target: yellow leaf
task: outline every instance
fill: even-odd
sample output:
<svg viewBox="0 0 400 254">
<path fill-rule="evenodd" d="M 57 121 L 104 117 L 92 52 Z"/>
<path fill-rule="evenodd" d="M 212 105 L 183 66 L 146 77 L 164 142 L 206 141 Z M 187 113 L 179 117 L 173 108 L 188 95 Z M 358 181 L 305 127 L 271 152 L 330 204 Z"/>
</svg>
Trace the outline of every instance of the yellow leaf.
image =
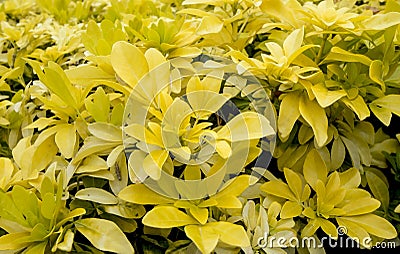
<svg viewBox="0 0 400 254">
<path fill-rule="evenodd" d="M 343 172 L 339 173 L 341 187 L 347 189 L 357 188 L 361 183 L 361 176 L 358 169 L 353 167 Z"/>
<path fill-rule="evenodd" d="M 299 93 L 297 92 L 291 92 L 284 96 L 283 98 L 280 107 L 279 115 L 278 120 L 278 126 L 279 134 L 281 138 L 283 141 L 287 140 L 292 129 L 296 121 L 299 117 L 300 116 L 299 105 Z"/>
<path fill-rule="evenodd" d="M 152 205 L 163 204 L 174 203 L 175 200 L 168 198 L 157 193 L 147 187 L 146 185 L 142 184 L 131 184 L 119 192 L 118 197 L 127 202 L 138 204 L 147 205 Z"/>
<path fill-rule="evenodd" d="M 328 234 L 328 236 L 334 239 L 336 239 L 338 236 L 337 228 L 333 223 L 328 220 L 320 218 L 318 218 L 320 225 L 323 231 Z"/>
<path fill-rule="evenodd" d="M 77 99 L 77 88 L 73 87 L 63 70 L 59 65 L 55 63 L 50 61 L 47 67 L 44 68 L 44 72 L 42 71 L 39 63 L 33 60 L 25 59 L 32 67 L 39 77 L 39 78 L 48 88 L 68 105 L 76 109 L 78 104 Z"/>
<path fill-rule="evenodd" d="M 325 163 L 320 155 L 317 150 L 313 149 L 307 155 L 304 164 L 303 169 L 303 173 L 306 180 L 309 185 L 315 190 L 316 190 L 316 188 L 317 180 L 321 180 L 324 185 L 326 183 L 328 171 Z"/>
<path fill-rule="evenodd" d="M 263 12 L 276 18 L 282 22 L 288 24 L 292 27 L 299 27 L 302 23 L 301 19 L 299 19 L 299 12 L 302 8 L 298 1 L 292 0 L 286 1 L 278 0 L 280 1 L 274 0 L 263 0 L 260 7 Z"/>
<path fill-rule="evenodd" d="M 119 41 L 114 44 L 112 48 L 111 57 L 111 63 L 115 71 L 120 78 L 132 87 L 135 87 L 137 83 L 149 70 L 148 64 L 146 59 L 143 53 L 135 46 L 127 42 L 123 41 Z"/>
<path fill-rule="evenodd" d="M 96 155 L 91 155 L 87 157 L 86 157 L 81 165 L 77 168 L 76 173 L 81 173 L 96 172 L 96 171 L 108 169 L 108 166 L 105 160 Z"/>
<path fill-rule="evenodd" d="M 319 104 L 324 108 L 325 108 L 331 105 L 338 100 L 347 95 L 346 91 L 342 90 L 331 91 L 326 88 L 323 83 L 319 83 L 319 84 L 312 86 L 311 87 L 312 90 Z"/>
<path fill-rule="evenodd" d="M 333 46 L 335 47 L 332 47 L 330 52 L 321 63 L 321 64 L 333 61 L 346 62 L 350 62 L 361 63 L 365 65 L 370 66 L 371 62 L 372 62 L 371 59 L 366 56 L 365 55 L 352 53 L 343 49 L 339 47 Z"/>
<path fill-rule="evenodd" d="M 160 133 L 154 133 L 140 124 L 132 124 L 124 128 L 124 132 L 129 135 L 141 141 L 145 141 L 147 144 L 151 144 L 156 145 L 160 147 L 164 147 L 163 141 L 161 136 Z"/>
<path fill-rule="evenodd" d="M 370 116 L 370 112 L 363 98 L 359 94 L 355 99 L 351 100 L 350 101 L 347 97 L 343 98 L 342 97 L 342 102 L 344 102 L 349 108 L 355 112 L 360 120 L 364 120 L 366 117 Z"/>
<path fill-rule="evenodd" d="M 198 222 L 193 218 L 185 213 L 181 211 L 177 208 L 170 206 L 157 206 L 150 211 L 144 216 L 142 221 L 144 225 L 157 228 L 170 228 L 183 226 L 193 224 L 198 224 Z"/>
<path fill-rule="evenodd" d="M 103 122 L 97 122 L 88 125 L 88 131 L 93 135 L 99 138 L 100 139 L 107 141 L 112 142 L 122 143 L 122 133 L 120 128 L 112 124 L 107 123 Z"/>
<path fill-rule="evenodd" d="M 319 147 L 322 147 L 328 139 L 328 120 L 324 109 L 314 100 L 310 101 L 304 93 L 300 98 L 299 109 L 300 113 L 313 130 L 315 137 L 317 143 Z"/>
<path fill-rule="evenodd" d="M 15 232 L 17 233 L 12 233 L 6 234 L 0 237 L 0 250 L 6 251 L 7 250 L 17 250 L 25 247 L 31 244 L 29 241 L 22 241 L 25 239 L 30 236 L 30 232 Z"/>
<path fill-rule="evenodd" d="M 204 224 L 207 222 L 209 213 L 207 208 L 201 208 L 197 206 L 193 205 L 194 206 L 190 207 L 190 212 L 191 214 L 199 223 Z"/>
<path fill-rule="evenodd" d="M 206 224 L 206 226 L 211 227 L 214 231 L 220 235 L 219 240 L 229 245 L 241 247 L 245 247 L 250 246 L 250 242 L 245 230 L 242 226 L 238 225 L 228 222 L 222 221 L 218 221 L 220 222 L 213 222 Z"/>
<path fill-rule="evenodd" d="M 295 172 L 287 168 L 284 168 L 284 172 L 286 180 L 290 189 L 295 196 L 296 196 L 297 200 L 300 200 L 303 190 L 303 182 L 300 176 Z"/>
<path fill-rule="evenodd" d="M 311 219 L 306 226 L 302 229 L 301 233 L 301 237 L 309 237 L 315 234 L 315 233 L 320 226 L 320 219 L 319 221 L 317 217 L 316 219 Z"/>
<path fill-rule="evenodd" d="M 300 215 L 302 213 L 303 209 L 303 208 L 299 203 L 291 201 L 286 201 L 282 207 L 281 214 L 280 212 L 280 216 L 282 219 L 286 219 L 296 217 Z"/>
<path fill-rule="evenodd" d="M 203 17 L 201 22 L 197 30 L 197 34 L 201 35 L 205 35 L 214 33 L 218 33 L 222 30 L 223 26 L 224 25 L 222 20 L 220 20 L 217 16 L 213 15 L 209 15 L 211 16 L 207 16 Z"/>
<path fill-rule="evenodd" d="M 367 239 L 371 237 L 370 236 L 368 232 L 362 227 L 356 223 L 352 222 L 353 221 L 346 220 L 346 217 L 337 217 L 336 220 L 341 228 L 345 229 L 348 232 L 345 234 L 354 239 L 359 239 L 357 240 L 363 239 Z M 364 247 L 370 248 L 372 246 L 365 246 L 364 243 L 365 241 L 360 240 L 360 244 Z"/>
<path fill-rule="evenodd" d="M 65 72 L 67 76 L 72 83 L 82 85 L 86 85 L 90 82 L 92 82 L 97 79 L 114 81 L 115 80 L 115 76 L 102 70 L 101 68 L 93 66 L 87 65 L 80 65 L 76 67 L 66 70 Z"/>
<path fill-rule="evenodd" d="M 13 174 L 15 169 L 14 168 L 13 162 L 10 159 L 1 157 L 0 160 L 0 189 L 6 191 L 9 185 Z"/>
<path fill-rule="evenodd" d="M 233 142 L 238 141 L 258 139 L 275 134 L 274 130 L 266 117 L 257 113 L 253 112 L 245 112 L 235 116 L 232 120 L 231 120 L 217 132 L 218 138 L 224 139 Z"/>
<path fill-rule="evenodd" d="M 152 179 L 157 180 L 161 177 L 161 170 L 169 155 L 169 153 L 165 150 L 154 150 L 147 155 L 143 161 L 143 168 L 145 171 Z"/>
<path fill-rule="evenodd" d="M 392 224 L 391 224 L 385 219 L 377 215 L 373 214 L 365 214 L 367 215 L 362 215 L 346 217 L 341 217 L 341 220 L 345 222 L 349 221 L 355 223 L 364 229 L 369 233 L 373 235 L 387 239 L 391 239 L 396 237 L 398 235 L 397 234 L 396 230 Z"/>
<path fill-rule="evenodd" d="M 117 204 L 118 200 L 114 195 L 109 192 L 102 189 L 96 188 L 87 188 L 80 190 L 75 194 L 75 198 L 83 200 L 93 201 L 94 202 L 102 204 Z"/>
<path fill-rule="evenodd" d="M 218 197 L 214 197 L 218 204 L 215 206 L 222 208 L 229 208 L 233 209 L 236 208 L 240 208 L 242 207 L 242 203 L 240 201 L 236 196 L 230 195 L 223 195 L 225 196 Z"/>
<path fill-rule="evenodd" d="M 298 200 L 297 199 L 294 195 L 290 189 L 288 185 L 279 180 L 275 180 L 264 183 L 259 189 L 269 194 L 279 197 L 287 199 L 294 201 Z"/>
<path fill-rule="evenodd" d="M 391 115 L 389 118 L 387 115 L 389 111 L 399 116 L 400 116 L 400 95 L 396 94 L 391 94 L 374 100 L 370 105 L 371 110 L 375 113 L 374 114 L 387 126 L 390 122 Z M 382 109 L 384 113 L 382 114 L 383 113 L 375 108 Z M 379 115 L 383 115 L 383 117 L 379 117 L 381 116 Z M 373 105 L 376 107 L 371 107 Z M 383 122 L 382 119 L 380 118 L 383 118 Z"/>
<path fill-rule="evenodd" d="M 215 248 L 217 245 L 219 238 L 219 234 L 215 232 L 214 231 L 212 227 L 195 225 L 189 225 L 184 228 L 186 234 L 188 238 L 192 240 L 200 251 L 205 254 L 211 253 Z"/>
<path fill-rule="evenodd" d="M 285 56 L 289 57 L 290 56 L 296 51 L 299 49 L 303 41 L 304 31 L 304 27 L 300 28 L 302 29 L 297 29 L 290 33 L 283 43 L 283 47 Z"/>
<path fill-rule="evenodd" d="M 361 198 L 352 200 L 349 204 L 347 204 L 341 208 L 346 214 L 344 215 L 348 216 L 359 215 L 370 213 L 374 211 L 379 208 L 381 203 L 377 200 L 369 197 L 367 198 Z"/>
<path fill-rule="evenodd" d="M 363 27 L 367 30 L 375 30 L 382 31 L 392 26 L 398 25 L 400 22 L 400 13 L 396 12 L 390 12 L 386 13 L 379 13 L 375 15 L 373 15 L 367 19 L 363 20 L 361 23 Z"/>
<path fill-rule="evenodd" d="M 218 193 L 213 196 L 212 197 L 212 198 L 217 199 L 224 196 L 233 196 L 237 197 L 238 196 L 249 187 L 250 183 L 250 176 L 248 175 L 241 175 L 232 180 L 227 182 L 221 189 Z"/>
<path fill-rule="evenodd" d="M 63 154 L 65 158 L 71 158 L 73 155 L 75 149 L 76 139 L 77 139 L 75 126 L 70 124 L 65 124 L 62 129 L 61 127 L 55 135 L 55 141 L 61 153 L 62 154 Z"/>
<path fill-rule="evenodd" d="M 54 158 L 58 151 L 58 147 L 57 147 L 53 138 L 47 138 L 42 142 L 38 145 L 31 146 L 25 150 L 23 155 L 24 161 L 21 168 L 22 175 L 24 179 L 33 179 L 37 177 L 39 172 L 40 171 L 47 167 Z"/>
<path fill-rule="evenodd" d="M 368 105 L 369 106 L 371 110 L 374 114 L 381 122 L 387 126 L 389 126 L 389 125 L 391 121 L 392 114 L 390 110 L 386 108 L 382 108 L 372 103 Z"/>
<path fill-rule="evenodd" d="M 88 218 L 79 220 L 74 223 L 77 230 L 81 233 L 92 243 L 94 247 L 98 248 L 99 250 L 120 253 L 134 253 L 134 249 L 125 235 L 119 227 L 113 222 L 109 220 L 96 218 Z"/>
<path fill-rule="evenodd" d="M 385 84 L 383 80 L 383 62 L 379 60 L 375 60 L 371 63 L 369 71 L 369 75 L 371 79 L 372 80 L 380 85 L 383 92 L 385 92 L 386 88 Z"/>
<path fill-rule="evenodd" d="M 144 55 L 147 61 L 149 70 L 150 71 L 157 67 L 166 62 L 166 60 L 162 53 L 156 49 L 152 48 L 151 48 L 147 50 L 146 51 Z M 166 66 L 168 66 L 167 64 Z"/>
<path fill-rule="evenodd" d="M 345 146 L 339 136 L 338 138 L 334 139 L 332 146 L 331 153 L 331 165 L 332 169 L 337 169 L 343 164 L 345 157 L 346 153 L 345 150 Z"/>
<path fill-rule="evenodd" d="M 58 249 L 62 251 L 71 252 L 73 243 L 74 243 L 74 238 L 75 234 L 73 233 L 71 229 L 68 229 L 65 234 L 62 242 L 60 242 L 57 246 Z"/>
<path fill-rule="evenodd" d="M 232 153 L 232 151 L 231 147 L 229 143 L 223 140 L 221 141 L 217 141 L 216 146 L 216 150 L 219 155 L 224 159 L 226 159 L 230 157 Z"/>
</svg>

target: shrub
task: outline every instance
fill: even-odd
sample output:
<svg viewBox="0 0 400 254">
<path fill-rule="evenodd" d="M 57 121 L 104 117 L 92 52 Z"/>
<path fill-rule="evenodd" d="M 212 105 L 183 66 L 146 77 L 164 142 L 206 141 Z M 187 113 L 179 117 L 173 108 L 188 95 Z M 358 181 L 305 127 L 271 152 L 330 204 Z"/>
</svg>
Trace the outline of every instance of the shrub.
<svg viewBox="0 0 400 254">
<path fill-rule="evenodd" d="M 359 245 L 368 249 L 383 241 L 396 241 L 399 229 L 400 135 L 396 127 L 400 113 L 400 25 L 400 4 L 394 0 L 381 3 L 377 1 L 219 0 L 215 1 L 203 0 L 111 0 L 5 0 L 0 3 L 0 145 L 0 252 L 9 253 L 101 253 L 105 252 L 124 253 L 196 253 L 285 253 L 292 250 L 301 253 L 325 253 L 323 248 L 291 246 L 293 239 L 314 239 L 317 243 L 324 237 L 338 239 L 345 234 L 353 240 L 372 239 Z"/>
</svg>

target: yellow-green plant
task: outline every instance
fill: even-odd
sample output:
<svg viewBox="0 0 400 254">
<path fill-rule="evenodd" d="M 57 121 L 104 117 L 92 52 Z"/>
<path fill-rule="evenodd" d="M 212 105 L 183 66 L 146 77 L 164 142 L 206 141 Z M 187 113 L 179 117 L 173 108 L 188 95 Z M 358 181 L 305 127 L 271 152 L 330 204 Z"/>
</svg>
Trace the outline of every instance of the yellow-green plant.
<svg viewBox="0 0 400 254">
<path fill-rule="evenodd" d="M 338 237 L 338 228 L 345 227 L 349 237 L 354 239 L 373 238 L 372 242 L 361 247 L 369 248 L 379 241 L 395 241 L 400 230 L 399 201 L 400 153 L 398 126 L 400 111 L 400 35 L 400 4 L 395 0 L 381 1 L 327 0 L 302 1 L 296 0 L 140 0 L 3 0 L 0 7 L 0 253 L 106 253 L 163 252 L 208 253 L 323 253 L 324 249 L 300 248 L 289 249 L 288 241 L 283 247 L 272 240 L 310 237 L 318 241 L 322 236 Z M 271 166 L 265 170 L 271 156 Z"/>
</svg>

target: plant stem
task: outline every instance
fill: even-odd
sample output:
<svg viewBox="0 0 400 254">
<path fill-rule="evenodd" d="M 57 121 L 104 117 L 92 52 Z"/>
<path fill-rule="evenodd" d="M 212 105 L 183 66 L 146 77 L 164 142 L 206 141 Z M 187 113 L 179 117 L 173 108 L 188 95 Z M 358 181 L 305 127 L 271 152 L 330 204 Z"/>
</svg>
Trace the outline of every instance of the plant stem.
<svg viewBox="0 0 400 254">
<path fill-rule="evenodd" d="M 315 60 L 316 64 L 319 64 L 320 61 L 325 47 L 326 42 L 329 36 L 328 34 L 324 34 L 323 37 L 320 49 L 319 50 Z"/>
</svg>

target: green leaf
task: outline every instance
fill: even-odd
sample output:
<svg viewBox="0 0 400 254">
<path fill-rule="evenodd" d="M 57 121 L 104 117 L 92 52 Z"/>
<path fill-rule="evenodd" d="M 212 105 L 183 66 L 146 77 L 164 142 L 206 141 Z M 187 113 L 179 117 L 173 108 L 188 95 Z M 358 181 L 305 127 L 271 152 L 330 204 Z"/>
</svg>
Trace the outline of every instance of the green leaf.
<svg viewBox="0 0 400 254">
<path fill-rule="evenodd" d="M 107 251 L 119 253 L 134 253 L 134 249 L 125 235 L 122 231 L 114 222 L 107 220 L 95 218 L 85 218 L 87 219 L 82 219 L 75 222 L 75 226 L 77 230 L 85 236 L 93 245 L 95 247 L 103 251 Z"/>
<path fill-rule="evenodd" d="M 193 224 L 199 224 L 195 219 L 183 212 L 178 209 L 178 208 L 170 206 L 157 206 L 147 213 L 143 218 L 142 222 L 147 226 L 158 228 L 170 228 L 183 226 Z"/>
<path fill-rule="evenodd" d="M 370 171 L 366 171 L 366 178 L 369 186 L 374 197 L 380 201 L 383 209 L 386 213 L 387 212 L 389 205 L 389 192 L 388 188 L 389 188 L 383 180 L 378 176 L 374 173 Z"/>
</svg>

